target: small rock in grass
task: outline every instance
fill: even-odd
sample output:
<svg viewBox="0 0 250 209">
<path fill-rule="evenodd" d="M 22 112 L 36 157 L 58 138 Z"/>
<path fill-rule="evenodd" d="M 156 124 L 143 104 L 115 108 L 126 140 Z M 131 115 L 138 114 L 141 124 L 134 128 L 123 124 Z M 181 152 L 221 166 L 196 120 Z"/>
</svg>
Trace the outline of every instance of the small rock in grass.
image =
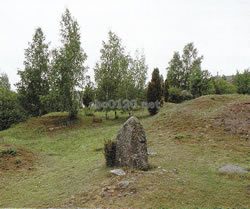
<svg viewBox="0 0 250 209">
<path fill-rule="evenodd" d="M 122 181 L 118 183 L 118 187 L 122 189 L 124 189 L 128 187 L 130 183 L 129 181 Z"/>
<path fill-rule="evenodd" d="M 158 154 L 152 150 L 148 149 L 148 152 L 147 150 L 148 155 L 152 156 L 156 156 Z"/>
<path fill-rule="evenodd" d="M 109 172 L 115 175 L 121 176 L 126 175 L 125 171 L 121 169 L 116 169 L 112 170 Z"/>
<path fill-rule="evenodd" d="M 244 174 L 248 172 L 247 169 L 241 167 L 236 165 L 230 164 L 226 164 L 228 165 L 225 165 L 219 168 L 219 173 L 234 174 Z"/>
</svg>

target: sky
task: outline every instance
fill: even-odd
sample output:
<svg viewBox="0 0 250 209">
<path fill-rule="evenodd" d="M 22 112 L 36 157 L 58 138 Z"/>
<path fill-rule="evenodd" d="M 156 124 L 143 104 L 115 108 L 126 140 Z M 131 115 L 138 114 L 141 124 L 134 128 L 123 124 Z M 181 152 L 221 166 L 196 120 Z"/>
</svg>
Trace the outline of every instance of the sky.
<svg viewBox="0 0 250 209">
<path fill-rule="evenodd" d="M 166 76 L 166 68 L 175 51 L 182 51 L 184 45 L 193 41 L 200 54 L 204 56 L 202 68 L 208 70 L 215 75 L 216 73 L 228 75 L 234 74 L 237 70 L 241 71 L 250 67 L 250 0 L 133 0 L 39 0 L 0 0 L 0 71 L 8 74 L 13 89 L 15 84 L 19 79 L 17 73 L 18 69 L 23 69 L 24 53 L 24 49 L 28 47 L 28 42 L 30 42 L 36 28 L 41 27 L 45 33 L 47 42 L 50 42 L 50 49 L 60 46 L 59 27 L 62 13 L 68 8 L 79 23 L 81 30 L 81 35 L 82 47 L 88 56 L 86 63 L 89 67 L 88 74 L 93 77 L 93 67 L 99 58 L 103 40 L 107 40 L 107 36 L 109 29 L 114 32 L 122 39 L 122 43 L 130 54 L 134 55 L 136 49 L 143 51 L 146 57 L 146 62 L 149 67 L 148 78 L 155 67 L 159 68 L 164 77 Z"/>
</svg>

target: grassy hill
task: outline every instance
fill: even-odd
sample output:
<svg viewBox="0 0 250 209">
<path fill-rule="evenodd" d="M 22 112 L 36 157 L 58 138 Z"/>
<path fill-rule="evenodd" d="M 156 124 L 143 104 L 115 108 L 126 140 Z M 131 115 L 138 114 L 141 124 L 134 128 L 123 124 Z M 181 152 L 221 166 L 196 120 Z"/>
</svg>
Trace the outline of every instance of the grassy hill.
<svg viewBox="0 0 250 209">
<path fill-rule="evenodd" d="M 187 208 L 201 207 L 205 208 L 226 207 L 240 207 L 249 208 L 250 185 L 249 181 L 250 177 L 249 173 L 244 175 L 223 175 L 218 173 L 218 167 L 228 163 L 235 164 L 249 169 L 249 140 L 250 96 L 234 95 L 216 96 L 212 95 L 179 104 L 166 103 L 157 116 L 149 117 L 147 111 L 138 111 L 134 113 L 141 121 L 145 129 L 148 140 L 148 148 L 152 154 L 148 157 L 152 168 L 146 172 L 130 170 L 126 170 L 126 176 L 119 177 L 111 175 L 105 165 L 102 149 L 104 140 L 115 138 L 117 132 L 128 116 L 120 114 L 119 120 L 105 120 L 101 123 L 92 123 L 92 117 L 86 117 L 82 112 L 79 120 L 73 124 L 67 124 L 64 113 L 54 113 L 38 118 L 32 118 L 26 122 L 4 131 L 0 132 L 0 150 L 3 154 L 0 158 L 0 207 L 117 207 L 148 208 L 152 207 Z M 124 189 L 117 186 L 121 180 L 127 180 L 131 183 Z"/>
</svg>

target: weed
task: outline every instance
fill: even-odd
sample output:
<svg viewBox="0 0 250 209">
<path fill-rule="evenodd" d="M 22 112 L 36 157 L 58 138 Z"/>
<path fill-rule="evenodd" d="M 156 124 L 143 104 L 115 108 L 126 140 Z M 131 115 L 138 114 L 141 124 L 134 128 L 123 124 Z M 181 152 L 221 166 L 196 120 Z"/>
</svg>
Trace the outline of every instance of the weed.
<svg viewBox="0 0 250 209">
<path fill-rule="evenodd" d="M 115 166 L 116 150 L 116 142 L 115 142 L 111 140 L 107 140 L 109 141 L 105 141 L 104 146 L 104 153 L 106 161 L 106 165 L 109 167 L 111 167 Z"/>
<path fill-rule="evenodd" d="M 9 148 L 2 150 L 0 153 L 0 157 L 7 156 L 16 156 L 17 152 L 15 148 Z"/>
</svg>

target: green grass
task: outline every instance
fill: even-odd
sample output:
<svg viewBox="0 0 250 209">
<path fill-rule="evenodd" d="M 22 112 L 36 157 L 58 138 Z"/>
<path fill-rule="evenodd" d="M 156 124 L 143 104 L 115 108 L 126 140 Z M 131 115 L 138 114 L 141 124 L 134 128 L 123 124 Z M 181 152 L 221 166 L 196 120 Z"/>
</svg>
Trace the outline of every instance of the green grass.
<svg viewBox="0 0 250 209">
<path fill-rule="evenodd" d="M 189 208 L 242 207 L 246 208 L 250 207 L 249 200 L 249 174 L 243 176 L 235 175 L 219 175 L 217 171 L 218 167 L 227 163 L 234 163 L 245 167 L 249 167 L 249 142 L 239 136 L 234 135 L 224 132 L 223 127 L 211 127 L 214 118 L 225 110 L 231 103 L 249 101 L 250 96 L 228 95 L 226 96 L 207 96 L 179 104 L 166 103 L 157 116 L 149 117 L 146 110 L 137 111 L 133 114 L 139 117 L 146 131 L 149 148 L 158 154 L 149 158 L 152 169 L 146 172 L 127 170 L 128 174 L 124 177 L 114 177 L 109 174 L 109 168 L 106 168 L 102 150 L 104 141 L 115 137 L 121 125 L 126 119 L 128 115 L 119 113 L 119 120 L 112 119 L 114 114 L 110 112 L 110 120 L 105 120 L 101 123 L 92 124 L 92 117 L 87 117 L 81 112 L 79 121 L 68 127 L 64 127 L 51 131 L 47 128 L 61 126 L 61 124 L 52 124 L 57 116 L 59 121 L 65 117 L 65 113 L 54 113 L 38 118 L 33 118 L 8 130 L 0 132 L 0 145 L 9 144 L 32 151 L 35 155 L 35 162 L 31 170 L 7 171 L 0 173 L 0 207 L 99 207 L 168 208 Z M 127 179 L 131 181 L 131 186 L 137 192 L 122 196 L 100 197 L 102 188 L 114 185 L 122 179 Z M 97 113 L 98 117 L 104 117 L 104 113 Z"/>
</svg>

